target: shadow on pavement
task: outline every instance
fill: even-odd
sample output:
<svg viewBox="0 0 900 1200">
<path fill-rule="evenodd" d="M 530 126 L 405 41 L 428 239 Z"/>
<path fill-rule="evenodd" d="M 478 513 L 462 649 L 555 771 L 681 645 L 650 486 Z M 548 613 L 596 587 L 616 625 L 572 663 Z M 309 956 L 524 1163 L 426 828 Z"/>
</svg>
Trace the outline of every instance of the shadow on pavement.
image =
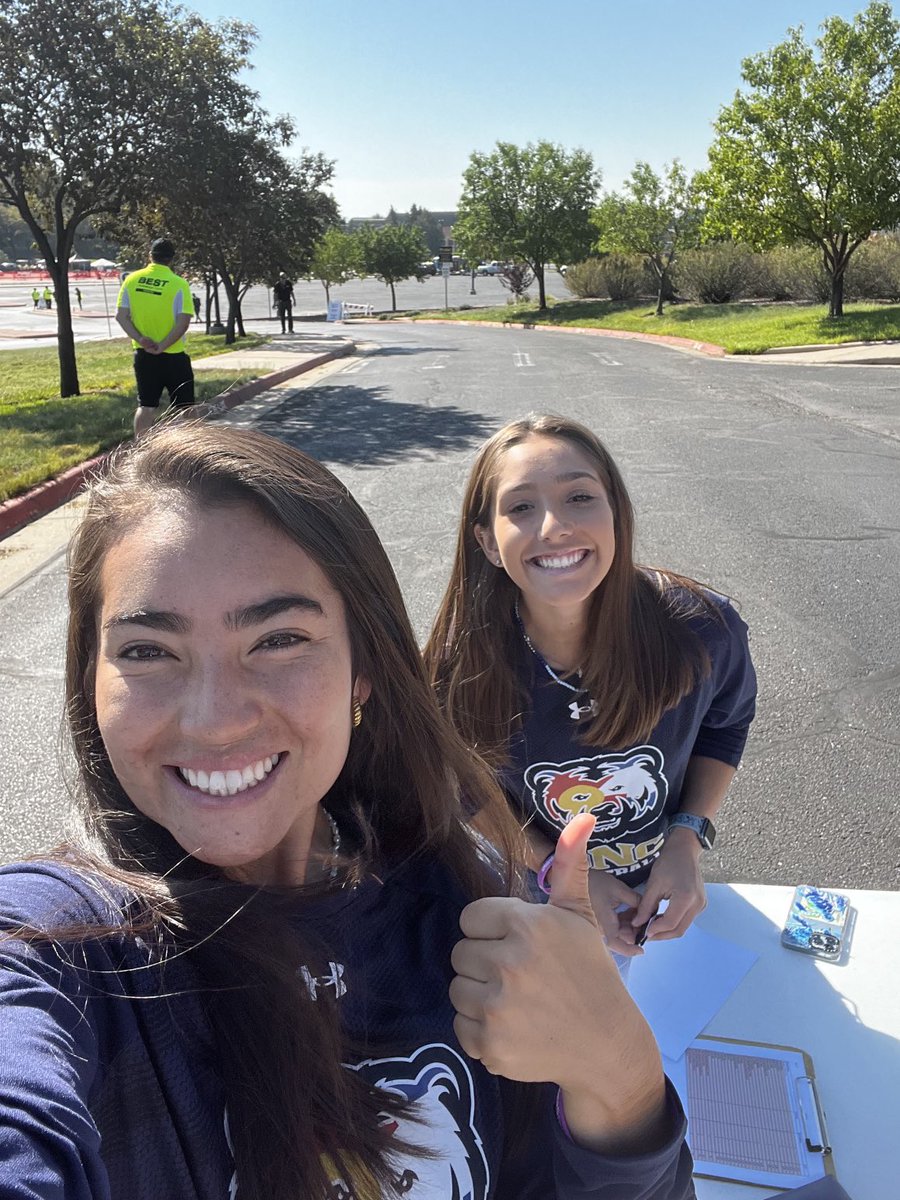
<svg viewBox="0 0 900 1200">
<path fill-rule="evenodd" d="M 458 347 L 454 346 L 399 345 L 379 346 L 376 350 L 360 352 L 367 356 L 376 358 L 400 355 L 410 355 L 431 353 L 436 354 L 448 354 L 458 352 Z"/>
<path fill-rule="evenodd" d="M 235 409 L 229 416 L 229 423 L 251 425 L 258 430 L 280 438 L 318 459 L 333 463 L 358 466 L 384 466 L 420 454 L 430 457 L 434 454 L 470 448 L 479 443 L 493 431 L 495 423 L 481 415 L 451 406 L 432 408 L 412 403 L 396 403 L 386 399 L 386 388 L 367 388 L 344 385 L 304 389 L 301 395 L 255 413 Z"/>
</svg>

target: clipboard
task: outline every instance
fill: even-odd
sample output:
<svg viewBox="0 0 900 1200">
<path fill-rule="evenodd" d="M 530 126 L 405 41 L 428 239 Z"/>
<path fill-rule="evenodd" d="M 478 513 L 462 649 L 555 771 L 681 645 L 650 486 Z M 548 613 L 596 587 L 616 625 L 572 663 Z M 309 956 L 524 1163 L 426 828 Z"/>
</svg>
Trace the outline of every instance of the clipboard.
<svg viewBox="0 0 900 1200">
<path fill-rule="evenodd" d="M 832 1152 L 811 1058 L 799 1048 L 701 1035 L 691 1044 L 681 1059 L 667 1065 L 688 1117 L 688 1142 L 695 1160 L 695 1175 L 769 1188 L 795 1189 L 835 1173 Z"/>
</svg>

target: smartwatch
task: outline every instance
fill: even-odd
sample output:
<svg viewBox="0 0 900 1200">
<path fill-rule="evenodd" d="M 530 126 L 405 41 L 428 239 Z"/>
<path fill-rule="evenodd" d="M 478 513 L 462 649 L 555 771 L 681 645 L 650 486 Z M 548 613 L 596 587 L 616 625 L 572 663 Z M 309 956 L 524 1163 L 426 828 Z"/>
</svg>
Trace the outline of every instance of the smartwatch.
<svg viewBox="0 0 900 1200">
<path fill-rule="evenodd" d="M 681 826 L 691 829 L 696 835 L 703 849 L 712 849 L 716 836 L 716 831 L 714 825 L 708 818 L 685 812 L 680 812 L 673 815 L 669 821 L 669 828 Z"/>
</svg>

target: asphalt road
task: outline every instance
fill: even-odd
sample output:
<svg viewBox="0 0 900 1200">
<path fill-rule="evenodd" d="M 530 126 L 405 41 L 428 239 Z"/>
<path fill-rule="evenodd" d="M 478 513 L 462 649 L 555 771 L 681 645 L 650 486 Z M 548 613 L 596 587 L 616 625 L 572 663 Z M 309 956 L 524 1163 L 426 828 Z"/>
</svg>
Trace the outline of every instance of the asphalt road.
<svg viewBox="0 0 900 1200">
<path fill-rule="evenodd" d="M 370 512 L 395 564 L 418 633 L 424 636 L 446 578 L 465 473 L 478 443 L 506 420 L 533 409 L 561 411 L 591 425 L 606 439 L 625 473 L 637 509 L 640 557 L 707 580 L 736 598 L 749 625 L 760 684 L 759 712 L 747 753 L 719 824 L 720 838 L 705 867 L 708 879 L 897 889 L 900 876 L 900 591 L 900 394 L 894 369 L 806 367 L 702 358 L 643 343 L 565 334 L 428 325 L 372 325 L 355 332 L 373 344 L 329 375 L 273 404 L 252 403 L 228 415 L 292 441 L 332 465 Z M 46 844 L 59 831 L 63 792 L 57 747 L 63 617 L 63 568 L 57 561 L 0 600 L 0 734 L 7 752 L 0 792 L 0 859 Z"/>
</svg>

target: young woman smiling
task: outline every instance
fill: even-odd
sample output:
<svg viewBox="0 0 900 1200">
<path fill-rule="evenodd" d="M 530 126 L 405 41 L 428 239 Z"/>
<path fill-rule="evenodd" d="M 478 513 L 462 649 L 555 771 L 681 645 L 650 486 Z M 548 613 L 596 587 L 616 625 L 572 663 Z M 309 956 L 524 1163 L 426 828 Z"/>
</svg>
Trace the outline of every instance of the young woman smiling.
<svg viewBox="0 0 900 1200">
<path fill-rule="evenodd" d="M 651 1033 L 624 989 L 600 940 L 588 895 L 585 847 L 593 821 L 575 821 L 560 840 L 552 906 L 539 907 L 515 898 L 517 832 L 491 776 L 441 718 L 393 574 L 373 527 L 343 486 L 324 467 L 280 442 L 246 431 L 194 426 L 157 431 L 116 457 L 92 491 L 71 554 L 66 710 L 79 770 L 79 834 L 54 855 L 0 869 L 0 1195 L 47 1200 L 286 1200 L 469 1197 L 473 1200 L 685 1200 L 693 1195 L 682 1111 L 664 1076 Z M 488 862 L 459 801 L 477 795 L 495 852 Z"/>
<path fill-rule="evenodd" d="M 426 665 L 441 702 L 464 740 L 497 769 L 513 809 L 525 824 L 539 884 L 549 891 L 555 843 L 572 818 L 588 812 L 597 820 L 588 847 L 592 901 L 611 950 L 627 957 L 640 953 L 641 930 L 666 900 L 669 906 L 650 925 L 647 937 L 679 937 L 706 903 L 699 857 L 714 842 L 714 819 L 739 764 L 755 708 L 756 682 L 748 648 L 746 627 L 727 599 L 682 576 L 636 564 L 633 558 L 633 511 L 622 477 L 605 446 L 586 427 L 559 416 L 533 416 L 505 426 L 480 448 L 466 488 L 452 575 L 426 648 Z"/>
</svg>

